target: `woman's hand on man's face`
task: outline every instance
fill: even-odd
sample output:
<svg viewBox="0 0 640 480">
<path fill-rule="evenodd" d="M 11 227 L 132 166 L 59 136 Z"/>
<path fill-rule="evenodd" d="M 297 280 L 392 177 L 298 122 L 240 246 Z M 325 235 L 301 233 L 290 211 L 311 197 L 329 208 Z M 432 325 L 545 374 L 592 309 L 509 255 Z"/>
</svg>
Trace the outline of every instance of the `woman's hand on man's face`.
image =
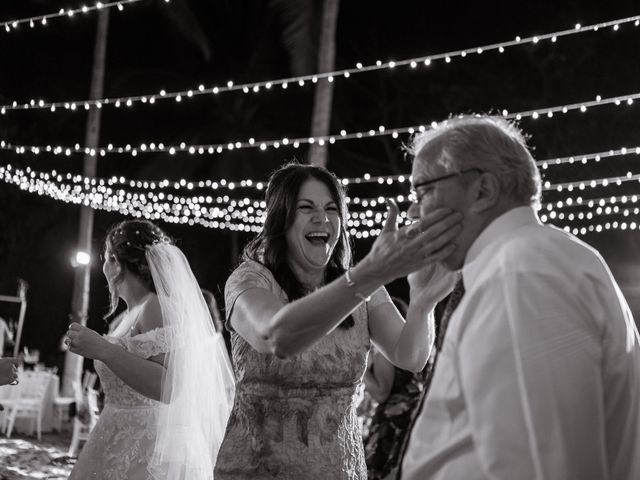
<svg viewBox="0 0 640 480">
<path fill-rule="evenodd" d="M 381 277 L 385 279 L 387 283 L 397 278 L 405 276 L 412 272 L 420 270 L 429 265 L 436 263 L 449 256 L 456 248 L 453 242 L 462 229 L 461 225 L 462 215 L 447 208 L 441 208 L 435 209 L 431 212 L 412 224 L 398 229 L 396 224 L 399 211 L 395 202 L 389 200 L 389 211 L 382 232 L 375 242 L 369 255 L 372 262 L 379 270 Z"/>
</svg>

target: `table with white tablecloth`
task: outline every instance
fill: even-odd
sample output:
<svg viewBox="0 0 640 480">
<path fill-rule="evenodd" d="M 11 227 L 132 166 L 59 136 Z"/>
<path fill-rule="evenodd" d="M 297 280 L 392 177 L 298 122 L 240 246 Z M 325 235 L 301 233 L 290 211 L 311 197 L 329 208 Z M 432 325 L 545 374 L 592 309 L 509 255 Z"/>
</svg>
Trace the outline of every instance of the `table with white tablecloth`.
<svg viewBox="0 0 640 480">
<path fill-rule="evenodd" d="M 46 389 L 44 400 L 44 406 L 41 425 L 43 433 L 52 431 L 54 422 L 54 401 L 59 392 L 60 380 L 58 375 L 54 374 L 50 374 L 48 385 Z M 14 427 L 14 431 L 21 433 L 31 433 L 30 425 L 31 421 L 25 418 L 17 418 Z M 15 389 L 15 386 L 8 385 L 0 386 L 0 405 L 3 399 L 14 397 L 14 392 L 10 389 Z"/>
</svg>

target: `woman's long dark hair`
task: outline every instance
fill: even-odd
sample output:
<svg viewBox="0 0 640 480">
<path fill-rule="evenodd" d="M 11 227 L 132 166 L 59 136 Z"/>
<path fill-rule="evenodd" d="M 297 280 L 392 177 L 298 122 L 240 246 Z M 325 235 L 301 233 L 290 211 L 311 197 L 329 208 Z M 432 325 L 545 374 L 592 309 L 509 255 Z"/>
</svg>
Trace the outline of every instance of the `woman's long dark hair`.
<svg viewBox="0 0 640 480">
<path fill-rule="evenodd" d="M 105 241 L 105 254 L 108 247 L 121 266 L 139 278 L 149 290 L 155 293 L 156 291 L 146 257 L 146 247 L 156 243 L 173 243 L 169 236 L 160 228 L 148 220 L 127 220 L 113 225 L 108 232 Z M 107 318 L 114 314 L 118 306 L 119 300 L 115 287 L 110 284 L 110 311 L 104 316 Z M 114 282 L 121 282 L 123 278 L 117 277 Z"/>
<path fill-rule="evenodd" d="M 303 183 L 310 179 L 318 180 L 327 187 L 333 200 L 338 207 L 341 220 L 341 226 L 337 243 L 327 266 L 326 282 L 330 282 L 344 273 L 352 263 L 351 246 L 347 228 L 347 217 L 346 194 L 341 184 L 334 174 L 322 167 L 295 163 L 289 163 L 280 168 L 271 175 L 266 193 L 266 219 L 263 229 L 253 240 L 248 243 L 243 252 L 243 259 L 249 259 L 264 264 L 270 271 L 291 302 L 309 293 L 297 278 L 287 262 L 287 250 L 286 233 L 295 221 L 297 199 Z M 354 323 L 352 318 L 348 317 L 339 327 L 350 328 Z"/>
</svg>

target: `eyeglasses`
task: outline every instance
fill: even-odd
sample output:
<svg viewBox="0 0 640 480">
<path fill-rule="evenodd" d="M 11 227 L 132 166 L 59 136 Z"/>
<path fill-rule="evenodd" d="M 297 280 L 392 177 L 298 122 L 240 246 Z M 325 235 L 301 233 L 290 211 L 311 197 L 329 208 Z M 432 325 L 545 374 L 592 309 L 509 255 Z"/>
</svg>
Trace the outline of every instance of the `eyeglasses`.
<svg viewBox="0 0 640 480">
<path fill-rule="evenodd" d="M 423 196 L 423 195 L 418 194 L 418 189 L 434 184 L 441 181 L 460 176 L 466 173 L 472 172 L 476 172 L 480 174 L 484 172 L 481 168 L 470 168 L 469 169 L 465 169 L 458 172 L 448 174 L 421 182 L 412 186 L 410 192 L 409 196 L 409 200 L 413 203 L 420 204 Z"/>
</svg>

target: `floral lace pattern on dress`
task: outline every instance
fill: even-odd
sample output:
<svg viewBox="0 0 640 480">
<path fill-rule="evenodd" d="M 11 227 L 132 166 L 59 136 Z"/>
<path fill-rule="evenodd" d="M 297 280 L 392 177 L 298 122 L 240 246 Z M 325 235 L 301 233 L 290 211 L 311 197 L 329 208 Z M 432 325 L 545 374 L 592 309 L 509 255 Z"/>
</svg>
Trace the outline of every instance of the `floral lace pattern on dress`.
<svg viewBox="0 0 640 480">
<path fill-rule="evenodd" d="M 367 310 L 390 300 L 384 288 L 377 290 L 369 303 L 363 303 L 353 312 L 354 326 L 348 329 L 336 328 L 306 351 L 287 359 L 280 359 L 272 355 L 257 352 L 242 337 L 232 330 L 228 320 L 236 300 L 242 293 L 252 288 L 266 288 L 286 303 L 287 297 L 268 270 L 257 262 L 249 261 L 244 263 L 233 272 L 226 284 L 225 293 L 227 324 L 232 331 L 232 348 L 236 381 L 236 398 L 215 470 L 215 480 L 247 479 L 275 479 L 290 480 L 307 479 L 364 480 L 367 476 L 361 435 L 355 409 L 356 389 L 360 385 L 365 371 L 370 344 Z"/>
<path fill-rule="evenodd" d="M 156 435 L 156 426 L 160 409 L 163 404 L 142 395 L 127 385 L 102 362 L 95 361 L 95 368 L 105 393 L 105 406 L 96 425 L 84 447 L 69 480 L 103 479 L 108 480 L 151 480 L 151 476 L 147 471 L 147 466 L 153 452 Z M 165 329 L 159 328 L 130 337 L 105 337 L 110 341 L 141 357 L 146 358 L 168 351 L 167 333 Z"/>
<path fill-rule="evenodd" d="M 170 351 L 171 340 L 171 336 L 168 329 L 164 328 L 158 328 L 130 337 L 123 337 L 119 338 L 120 344 L 129 351 L 144 358 L 148 358 L 162 353 L 166 353 Z"/>
</svg>

